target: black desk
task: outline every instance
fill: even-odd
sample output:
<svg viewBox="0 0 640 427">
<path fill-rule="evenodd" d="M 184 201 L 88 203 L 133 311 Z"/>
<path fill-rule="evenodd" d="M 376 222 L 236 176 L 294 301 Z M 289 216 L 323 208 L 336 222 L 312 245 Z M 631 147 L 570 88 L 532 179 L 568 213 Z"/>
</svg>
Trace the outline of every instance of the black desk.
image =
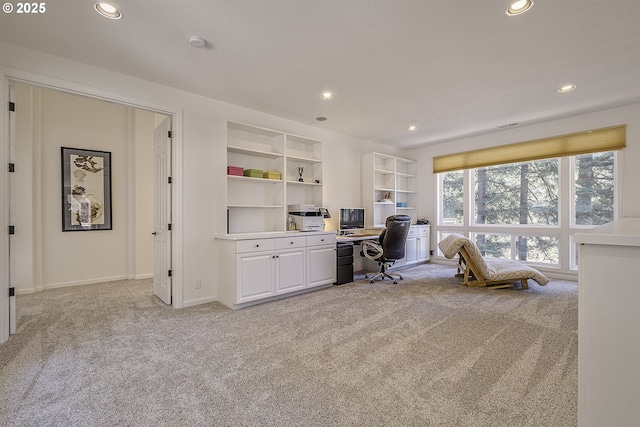
<svg viewBox="0 0 640 427">
<path fill-rule="evenodd" d="M 338 285 L 351 282 L 354 280 L 354 245 L 360 245 L 362 241 L 369 240 L 378 240 L 379 234 L 372 234 L 357 234 L 345 236 L 337 236 L 337 280 L 335 284 Z"/>
</svg>

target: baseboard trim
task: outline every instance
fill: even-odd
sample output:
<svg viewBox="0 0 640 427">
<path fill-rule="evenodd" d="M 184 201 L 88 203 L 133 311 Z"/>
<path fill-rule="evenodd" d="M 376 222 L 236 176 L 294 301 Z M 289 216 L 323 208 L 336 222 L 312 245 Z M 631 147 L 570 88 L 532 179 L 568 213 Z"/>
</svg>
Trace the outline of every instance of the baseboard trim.
<svg viewBox="0 0 640 427">
<path fill-rule="evenodd" d="M 34 288 L 29 288 L 25 289 L 17 289 L 16 288 L 15 293 L 18 297 L 20 295 L 24 295 L 36 293 L 36 289 Z"/>
<path fill-rule="evenodd" d="M 146 274 L 135 275 L 134 277 L 134 280 L 139 280 L 153 278 L 154 276 L 154 274 L 152 273 L 148 273 Z"/>
<path fill-rule="evenodd" d="M 189 300 L 184 301 L 182 307 L 183 308 L 185 308 L 203 304 L 214 302 L 218 301 L 216 297 L 206 297 L 204 298 L 200 298 Z"/>
<path fill-rule="evenodd" d="M 48 284 L 43 285 L 43 289 L 53 289 L 57 288 L 77 286 L 91 284 L 106 282 L 116 281 L 123 280 L 128 280 L 128 276 L 124 275 L 120 276 L 116 276 L 101 278 L 97 278 L 93 279 L 76 281 L 70 282 L 64 282 Z"/>
</svg>

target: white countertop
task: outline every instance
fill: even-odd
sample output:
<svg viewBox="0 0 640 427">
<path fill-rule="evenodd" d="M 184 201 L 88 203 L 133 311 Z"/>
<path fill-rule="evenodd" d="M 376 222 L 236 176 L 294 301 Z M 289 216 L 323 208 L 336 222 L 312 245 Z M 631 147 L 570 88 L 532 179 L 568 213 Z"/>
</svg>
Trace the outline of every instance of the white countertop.
<svg viewBox="0 0 640 427">
<path fill-rule="evenodd" d="M 336 235 L 336 230 L 329 230 L 327 231 L 310 231 L 306 232 L 300 231 L 267 232 L 249 233 L 226 234 L 220 235 L 216 235 L 215 239 L 236 241 L 240 240 L 261 239 L 266 239 L 283 237 L 298 236 L 327 235 Z"/>
<path fill-rule="evenodd" d="M 604 245 L 627 246 L 633 246 L 640 247 L 640 218 L 623 218 L 618 220 L 587 230 L 574 234 L 574 238 L 577 243 L 583 244 Z"/>
</svg>

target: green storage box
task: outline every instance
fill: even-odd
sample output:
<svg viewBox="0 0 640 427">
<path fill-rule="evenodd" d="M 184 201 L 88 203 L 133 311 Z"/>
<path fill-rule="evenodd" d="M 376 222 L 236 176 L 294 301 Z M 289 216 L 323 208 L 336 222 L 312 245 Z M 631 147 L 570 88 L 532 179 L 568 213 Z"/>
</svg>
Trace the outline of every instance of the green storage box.
<svg viewBox="0 0 640 427">
<path fill-rule="evenodd" d="M 277 180 L 281 180 L 281 172 L 275 171 L 268 171 L 263 173 L 263 178 Z"/>
<path fill-rule="evenodd" d="M 254 169 L 246 169 L 243 171 L 243 175 L 246 176 L 256 178 L 263 178 L 263 172 L 262 170 Z"/>
</svg>

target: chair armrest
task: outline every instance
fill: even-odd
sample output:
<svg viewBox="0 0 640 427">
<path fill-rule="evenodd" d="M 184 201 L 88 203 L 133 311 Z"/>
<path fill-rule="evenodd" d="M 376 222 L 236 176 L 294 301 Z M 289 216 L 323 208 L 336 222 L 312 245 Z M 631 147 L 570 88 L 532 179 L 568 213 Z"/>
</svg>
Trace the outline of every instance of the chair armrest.
<svg viewBox="0 0 640 427">
<path fill-rule="evenodd" d="M 366 240 L 361 242 L 362 248 L 361 254 L 367 258 L 373 260 L 377 260 L 383 256 L 383 250 L 380 244 L 372 240 Z"/>
</svg>

